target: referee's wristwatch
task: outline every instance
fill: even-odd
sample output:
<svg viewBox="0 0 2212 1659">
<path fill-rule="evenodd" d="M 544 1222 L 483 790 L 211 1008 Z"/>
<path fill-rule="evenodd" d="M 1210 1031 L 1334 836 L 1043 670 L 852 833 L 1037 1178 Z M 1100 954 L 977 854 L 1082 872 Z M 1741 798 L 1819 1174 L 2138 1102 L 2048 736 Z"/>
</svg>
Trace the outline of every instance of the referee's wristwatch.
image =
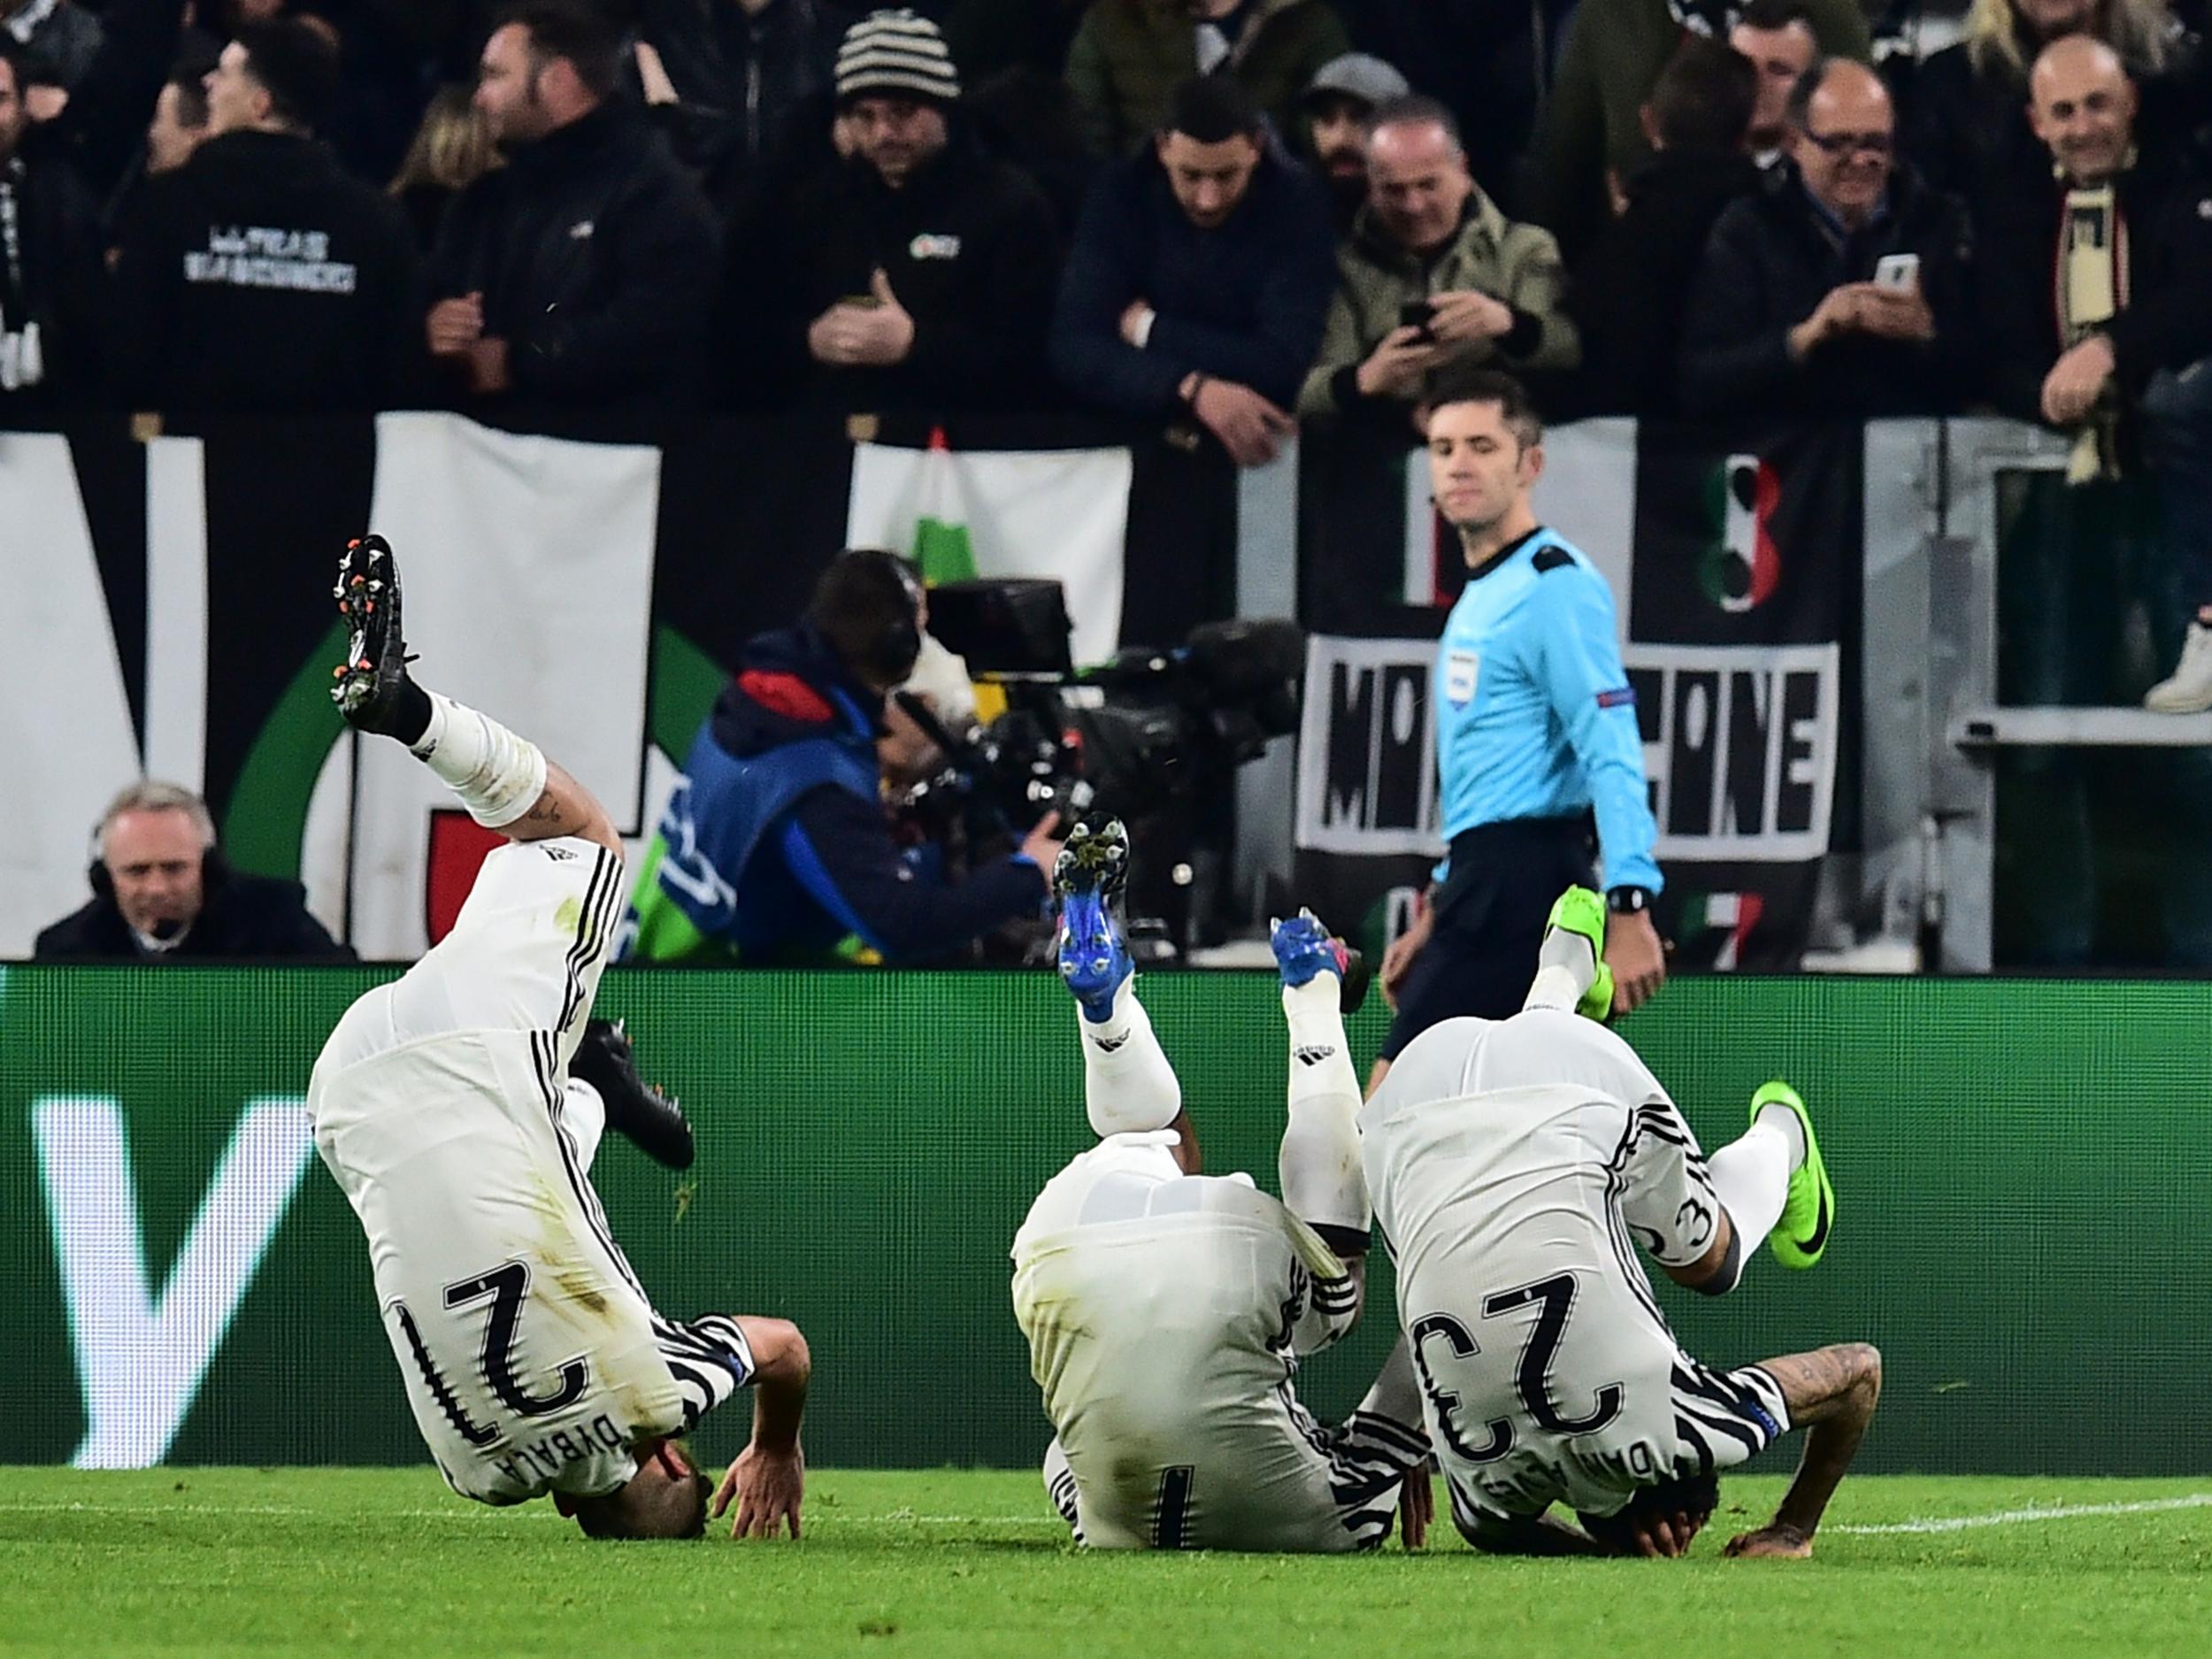
<svg viewBox="0 0 2212 1659">
<path fill-rule="evenodd" d="M 1648 913 L 1654 896 L 1652 890 L 1638 886 L 1625 885 L 1610 888 L 1607 895 L 1608 910 L 1614 914 L 1630 914 Z"/>
</svg>

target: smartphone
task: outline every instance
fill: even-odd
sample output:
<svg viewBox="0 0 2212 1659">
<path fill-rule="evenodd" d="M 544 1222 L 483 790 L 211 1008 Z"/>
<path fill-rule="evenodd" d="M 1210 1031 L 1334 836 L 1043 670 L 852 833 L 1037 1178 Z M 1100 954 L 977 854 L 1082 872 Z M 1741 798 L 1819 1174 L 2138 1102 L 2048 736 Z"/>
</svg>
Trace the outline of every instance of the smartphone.
<svg viewBox="0 0 2212 1659">
<path fill-rule="evenodd" d="M 1435 309 L 1434 301 L 1425 299 L 1405 303 L 1401 308 L 1400 325 L 1426 333 L 1432 325 Z"/>
<path fill-rule="evenodd" d="M 1917 287 L 1920 260 L 1918 255 L 1908 252 L 1884 256 L 1878 261 L 1873 279 L 1874 286 L 1886 290 L 1898 292 L 1910 292 Z"/>
</svg>

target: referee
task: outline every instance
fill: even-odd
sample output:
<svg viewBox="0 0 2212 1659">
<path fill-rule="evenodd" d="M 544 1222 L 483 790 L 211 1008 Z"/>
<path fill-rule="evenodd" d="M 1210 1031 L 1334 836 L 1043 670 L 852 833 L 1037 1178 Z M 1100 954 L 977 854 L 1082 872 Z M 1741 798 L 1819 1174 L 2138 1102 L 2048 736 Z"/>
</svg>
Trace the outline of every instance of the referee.
<svg viewBox="0 0 2212 1659">
<path fill-rule="evenodd" d="M 1599 886 L 1594 855 L 1601 854 L 1610 914 L 1605 956 L 1614 972 L 1616 1014 L 1639 1007 L 1664 979 L 1663 951 L 1648 908 L 1662 887 L 1633 699 L 1617 646 L 1615 606 L 1605 580 L 1585 555 L 1536 522 L 1529 494 L 1542 467 L 1541 425 L 1519 383 L 1500 373 L 1469 375 L 1430 418 L 1428 444 L 1433 497 L 1459 535 L 1471 575 L 1446 624 L 1432 681 L 1447 853 L 1417 924 L 1389 949 L 1380 978 L 1397 1015 L 1368 1082 L 1371 1094 L 1405 1043 L 1449 1017 L 1508 1018 L 1523 1007 L 1550 907 L 1568 886 Z"/>
</svg>

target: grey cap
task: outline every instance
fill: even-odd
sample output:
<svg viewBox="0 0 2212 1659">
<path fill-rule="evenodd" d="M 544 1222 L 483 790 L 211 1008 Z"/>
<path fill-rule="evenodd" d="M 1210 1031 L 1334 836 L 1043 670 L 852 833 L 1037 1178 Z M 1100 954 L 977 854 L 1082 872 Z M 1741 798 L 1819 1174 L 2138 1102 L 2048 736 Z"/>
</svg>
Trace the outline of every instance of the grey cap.
<svg viewBox="0 0 2212 1659">
<path fill-rule="evenodd" d="M 1340 56 L 1319 68 L 1301 96 L 1307 103 L 1324 96 L 1340 96 L 1358 99 L 1373 107 L 1409 94 L 1409 84 L 1400 72 L 1388 62 L 1372 55 L 1355 52 Z"/>
</svg>

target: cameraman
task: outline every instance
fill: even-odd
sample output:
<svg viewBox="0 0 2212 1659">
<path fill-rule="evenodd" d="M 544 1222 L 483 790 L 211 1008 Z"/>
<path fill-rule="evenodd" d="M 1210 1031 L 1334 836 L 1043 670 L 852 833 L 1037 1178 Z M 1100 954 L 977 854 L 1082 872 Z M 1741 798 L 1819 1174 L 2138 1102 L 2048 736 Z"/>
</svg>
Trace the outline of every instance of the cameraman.
<svg viewBox="0 0 2212 1659">
<path fill-rule="evenodd" d="M 1040 912 L 1060 847 L 1048 815 L 1010 856 L 979 866 L 957 887 L 933 881 L 898 846 L 883 800 L 884 784 L 918 781 L 938 764 L 934 748 L 885 696 L 909 679 L 920 651 L 926 617 L 923 590 L 907 562 L 877 549 L 841 552 L 818 581 L 800 626 L 756 636 L 695 741 L 635 887 L 620 956 L 630 962 L 788 964 L 850 955 L 849 939 L 887 963 L 905 964 L 941 957 L 1008 921 Z"/>
<path fill-rule="evenodd" d="M 33 954 L 36 961 L 179 962 L 289 957 L 351 962 L 355 953 L 334 941 L 306 908 L 301 883 L 230 871 L 219 849 L 212 818 L 201 797 L 175 784 L 143 780 L 122 790 L 105 810 L 95 832 L 93 860 L 88 873 L 95 896 L 81 908 L 39 933 Z"/>
</svg>

